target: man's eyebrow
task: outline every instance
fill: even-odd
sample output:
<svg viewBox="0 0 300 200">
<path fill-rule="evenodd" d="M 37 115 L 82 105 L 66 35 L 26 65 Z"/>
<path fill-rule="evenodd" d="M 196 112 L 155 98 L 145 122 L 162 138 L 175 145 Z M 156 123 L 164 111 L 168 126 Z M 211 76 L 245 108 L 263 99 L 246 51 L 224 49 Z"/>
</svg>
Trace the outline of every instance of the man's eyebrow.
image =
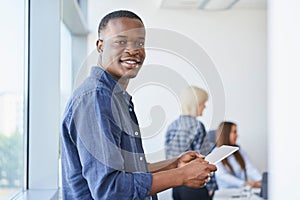
<svg viewBox="0 0 300 200">
<path fill-rule="evenodd" d="M 128 38 L 128 36 L 122 35 L 117 35 L 112 38 Z M 145 39 L 145 37 L 138 37 L 138 39 L 146 40 Z"/>
<path fill-rule="evenodd" d="M 113 37 L 117 38 L 127 38 L 129 36 L 119 35 L 117 35 Z"/>
</svg>

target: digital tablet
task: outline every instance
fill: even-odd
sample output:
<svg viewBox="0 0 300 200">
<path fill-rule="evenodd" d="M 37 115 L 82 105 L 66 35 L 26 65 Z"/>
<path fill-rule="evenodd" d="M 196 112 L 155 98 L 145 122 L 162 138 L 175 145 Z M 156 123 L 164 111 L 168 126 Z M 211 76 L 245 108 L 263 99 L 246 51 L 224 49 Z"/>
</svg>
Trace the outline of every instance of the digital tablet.
<svg viewBox="0 0 300 200">
<path fill-rule="evenodd" d="M 217 149 L 213 151 L 205 157 L 205 160 L 212 164 L 216 164 L 233 153 L 239 149 L 239 147 L 226 145 L 223 145 L 217 148 Z"/>
</svg>

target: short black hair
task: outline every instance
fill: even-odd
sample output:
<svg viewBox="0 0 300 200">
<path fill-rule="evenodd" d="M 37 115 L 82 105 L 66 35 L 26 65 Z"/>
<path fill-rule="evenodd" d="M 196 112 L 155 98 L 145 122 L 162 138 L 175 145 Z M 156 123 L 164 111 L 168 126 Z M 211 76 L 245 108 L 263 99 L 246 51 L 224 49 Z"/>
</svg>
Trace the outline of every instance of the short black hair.
<svg viewBox="0 0 300 200">
<path fill-rule="evenodd" d="M 141 18 L 136 14 L 130 11 L 126 10 L 118 10 L 110 13 L 103 17 L 99 24 L 98 31 L 98 38 L 100 38 L 100 33 L 106 26 L 108 22 L 112 19 L 124 17 L 130 18 L 137 19 L 143 24 L 143 22 Z"/>
</svg>

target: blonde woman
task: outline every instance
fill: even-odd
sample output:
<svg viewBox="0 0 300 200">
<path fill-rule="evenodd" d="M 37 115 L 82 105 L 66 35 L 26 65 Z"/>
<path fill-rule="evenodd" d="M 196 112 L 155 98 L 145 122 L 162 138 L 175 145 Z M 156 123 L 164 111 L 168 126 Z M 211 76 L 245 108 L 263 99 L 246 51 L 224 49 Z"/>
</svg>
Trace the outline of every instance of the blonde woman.
<svg viewBox="0 0 300 200">
<path fill-rule="evenodd" d="M 249 186 L 257 188 L 261 186 L 261 178 L 262 178 L 261 174 L 255 166 L 250 160 L 245 151 L 244 152 L 241 148 L 229 157 L 221 161 L 217 166 L 218 170 L 215 174 L 219 189 L 230 188 L 239 188 L 245 186 Z M 232 122 L 225 121 L 220 124 L 217 130 L 217 147 L 224 145 L 238 146 L 236 142 L 238 136 L 237 129 L 237 125 Z"/>
<path fill-rule="evenodd" d="M 204 89 L 194 86 L 190 86 L 182 91 L 180 98 L 181 108 L 181 115 L 174 121 L 169 125 L 167 130 L 165 144 L 166 155 L 167 159 L 175 157 L 179 155 L 184 152 L 191 150 L 200 152 L 202 155 L 206 155 L 211 149 L 215 145 L 208 141 L 205 128 L 202 122 L 196 119 L 198 116 L 202 116 L 203 112 L 205 108 L 205 104 L 208 99 L 208 93 Z M 197 199 L 208 200 L 212 198 L 214 192 L 217 188 L 216 182 L 214 176 L 212 176 L 211 181 L 207 183 L 206 187 L 198 189 L 193 188 L 189 188 L 184 186 L 173 188 L 173 200 L 184 200 L 188 199 L 190 200 Z"/>
</svg>

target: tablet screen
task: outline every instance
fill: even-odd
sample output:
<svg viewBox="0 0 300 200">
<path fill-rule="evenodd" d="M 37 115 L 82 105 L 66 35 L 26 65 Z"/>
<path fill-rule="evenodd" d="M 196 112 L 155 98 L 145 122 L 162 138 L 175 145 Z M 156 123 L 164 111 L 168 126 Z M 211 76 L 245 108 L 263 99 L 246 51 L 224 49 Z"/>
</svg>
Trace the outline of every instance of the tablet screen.
<svg viewBox="0 0 300 200">
<path fill-rule="evenodd" d="M 205 160 L 212 164 L 216 164 L 233 153 L 239 149 L 239 147 L 226 145 L 225 145 L 220 146 L 220 147 L 213 151 L 205 157 Z"/>
</svg>

